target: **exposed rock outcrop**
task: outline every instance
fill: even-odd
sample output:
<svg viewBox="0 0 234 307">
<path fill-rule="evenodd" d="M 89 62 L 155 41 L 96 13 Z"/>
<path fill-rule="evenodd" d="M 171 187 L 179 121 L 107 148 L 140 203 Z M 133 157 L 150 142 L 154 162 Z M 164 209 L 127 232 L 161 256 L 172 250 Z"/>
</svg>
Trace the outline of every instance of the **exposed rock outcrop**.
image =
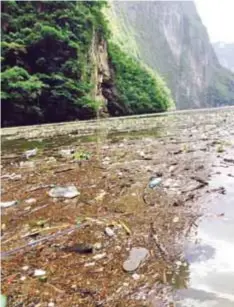
<svg viewBox="0 0 234 307">
<path fill-rule="evenodd" d="M 103 94 L 104 84 L 110 80 L 111 76 L 110 69 L 108 61 L 107 44 L 105 40 L 101 38 L 94 32 L 90 51 L 91 57 L 91 63 L 93 63 L 92 77 L 91 77 L 94 87 L 92 93 L 92 97 L 99 105 L 97 108 L 98 117 L 100 115 L 104 116 L 108 114 L 107 104 L 107 100 Z"/>
<path fill-rule="evenodd" d="M 234 43 L 230 43 L 216 42 L 218 43 L 214 43 L 213 46 L 218 58 L 221 65 L 226 68 L 234 72 Z"/>
<path fill-rule="evenodd" d="M 134 57 L 138 58 L 152 69 L 158 72 L 163 76 L 171 90 L 178 109 L 205 107 L 234 103 L 234 77 L 222 68 L 219 63 L 211 44 L 206 30 L 196 10 L 195 4 L 191 1 L 114 1 L 110 3 L 110 8 L 107 14 L 111 22 L 114 38 L 122 48 Z"/>
</svg>

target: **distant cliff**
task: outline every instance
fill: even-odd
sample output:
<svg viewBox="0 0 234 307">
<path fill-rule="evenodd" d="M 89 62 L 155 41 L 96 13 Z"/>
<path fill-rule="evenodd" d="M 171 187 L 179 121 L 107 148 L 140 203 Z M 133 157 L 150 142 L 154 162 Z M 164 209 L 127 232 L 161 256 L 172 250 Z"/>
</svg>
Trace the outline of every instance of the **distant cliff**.
<svg viewBox="0 0 234 307">
<path fill-rule="evenodd" d="M 226 68 L 234 72 L 234 43 L 230 43 L 216 42 L 218 43 L 214 43 L 213 46 L 218 58 L 221 65 Z"/>
<path fill-rule="evenodd" d="M 106 14 L 110 21 L 113 34 L 113 40 L 120 44 L 121 48 L 144 63 L 154 71 L 160 73 L 164 78 L 172 92 L 177 108 L 180 109 L 215 106 L 227 104 L 234 104 L 234 76 L 224 69 L 220 65 L 211 44 L 205 27 L 204 27 L 193 2 L 189 1 L 111 1 L 109 10 L 107 10 Z"/>
</svg>

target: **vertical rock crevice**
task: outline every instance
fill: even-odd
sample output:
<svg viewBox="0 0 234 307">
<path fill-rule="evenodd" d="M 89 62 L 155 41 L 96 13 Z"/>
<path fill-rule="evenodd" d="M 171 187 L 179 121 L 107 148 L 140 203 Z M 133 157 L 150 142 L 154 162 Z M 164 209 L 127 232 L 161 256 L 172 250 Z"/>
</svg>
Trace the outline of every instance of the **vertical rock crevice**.
<svg viewBox="0 0 234 307">
<path fill-rule="evenodd" d="M 91 92 L 91 98 L 98 103 L 97 112 L 97 117 L 101 116 L 102 117 L 108 116 L 108 100 L 105 94 L 105 84 L 109 84 L 111 77 L 111 73 L 109 65 L 108 55 L 107 48 L 107 42 L 102 38 L 94 31 L 91 46 L 90 54 L 91 58 L 91 62 L 93 66 L 92 72 L 91 79 L 93 85 L 93 89 Z"/>
</svg>

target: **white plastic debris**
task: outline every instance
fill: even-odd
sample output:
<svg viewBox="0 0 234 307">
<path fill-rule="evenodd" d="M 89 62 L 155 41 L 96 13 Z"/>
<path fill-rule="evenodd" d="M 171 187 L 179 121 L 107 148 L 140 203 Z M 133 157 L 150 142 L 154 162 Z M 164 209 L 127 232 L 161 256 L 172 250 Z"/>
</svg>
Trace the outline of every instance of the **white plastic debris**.
<svg viewBox="0 0 234 307">
<path fill-rule="evenodd" d="M 31 157 L 35 156 L 37 154 L 38 150 L 37 148 L 34 149 L 25 151 L 24 154 L 24 156 L 28 159 Z"/>
<path fill-rule="evenodd" d="M 74 185 L 70 185 L 72 186 L 61 187 L 63 186 L 58 186 L 51 189 L 48 194 L 52 197 L 57 198 L 63 197 L 64 198 L 73 198 L 79 195 L 80 195 L 80 193 Z"/>
<path fill-rule="evenodd" d="M 146 260 L 149 255 L 149 251 L 145 248 L 141 247 L 135 247 L 130 250 L 130 253 L 127 259 L 123 264 L 123 267 L 124 271 L 130 272 L 134 271 Z"/>
<path fill-rule="evenodd" d="M 102 244 L 99 242 L 98 242 L 94 244 L 93 247 L 95 250 L 100 250 L 102 248 Z"/>
<path fill-rule="evenodd" d="M 95 264 L 95 262 L 91 262 L 89 263 L 85 263 L 84 267 L 88 267 L 96 265 Z"/>
<path fill-rule="evenodd" d="M 25 202 L 25 203 L 30 205 L 36 203 L 36 199 L 34 198 L 28 198 L 30 199 L 26 199 Z"/>
<path fill-rule="evenodd" d="M 173 219 L 173 222 L 176 223 L 179 221 L 179 217 L 177 216 L 176 215 Z"/>
<path fill-rule="evenodd" d="M 141 157 L 144 157 L 145 155 L 144 151 L 140 151 L 138 152 Z"/>
<path fill-rule="evenodd" d="M 104 258 L 105 256 L 106 258 L 106 253 L 101 253 L 103 254 L 98 254 L 94 256 L 93 257 L 94 260 L 99 260 Z"/>
<path fill-rule="evenodd" d="M 132 276 L 133 279 L 135 280 L 139 280 L 140 279 L 140 275 L 136 273 L 135 272 Z"/>
<path fill-rule="evenodd" d="M 74 149 L 61 149 L 59 152 L 59 154 L 63 157 L 68 157 L 72 155 L 75 151 Z"/>
<path fill-rule="evenodd" d="M 21 174 L 17 174 L 13 173 L 14 174 L 6 174 L 2 176 L 1 175 L 1 179 L 8 179 L 16 181 L 16 180 L 20 180 L 22 178 Z"/>
<path fill-rule="evenodd" d="M 178 267 L 182 265 L 182 262 L 181 261 L 177 261 L 175 262 Z"/>
<path fill-rule="evenodd" d="M 29 266 L 23 266 L 22 269 L 23 271 L 27 271 L 29 268 Z"/>
<path fill-rule="evenodd" d="M 152 178 L 150 181 L 148 187 L 149 185 L 149 188 L 153 189 L 154 188 L 160 184 L 162 180 L 160 177 L 154 177 L 156 178 Z"/>
<path fill-rule="evenodd" d="M 10 179 L 13 180 L 15 180 L 16 181 L 21 179 L 22 178 L 21 174 L 13 174 Z"/>
<path fill-rule="evenodd" d="M 33 168 L 35 166 L 35 162 L 33 161 L 24 161 L 26 162 L 22 161 L 20 163 L 20 167 L 25 168 Z M 34 174 L 31 175 L 34 176 Z"/>
<path fill-rule="evenodd" d="M 14 201 L 0 202 L 0 207 L 3 208 L 7 208 L 18 204 L 18 201 L 14 200 L 16 201 Z"/>
<path fill-rule="evenodd" d="M 50 163 L 56 163 L 57 161 L 55 157 L 48 157 L 47 161 L 45 162 L 49 164 Z"/>
<path fill-rule="evenodd" d="M 107 227 L 105 228 L 105 232 L 109 237 L 113 237 L 115 234 L 113 230 L 109 227 Z"/>
<path fill-rule="evenodd" d="M 26 276 L 21 276 L 20 279 L 22 281 L 26 280 Z"/>
<path fill-rule="evenodd" d="M 45 271 L 41 269 L 36 269 L 34 272 L 34 276 L 38 277 L 46 275 L 46 271 Z"/>
<path fill-rule="evenodd" d="M 102 190 L 101 191 L 95 198 L 96 201 L 100 201 L 101 202 L 106 194 L 106 191 Z"/>
</svg>

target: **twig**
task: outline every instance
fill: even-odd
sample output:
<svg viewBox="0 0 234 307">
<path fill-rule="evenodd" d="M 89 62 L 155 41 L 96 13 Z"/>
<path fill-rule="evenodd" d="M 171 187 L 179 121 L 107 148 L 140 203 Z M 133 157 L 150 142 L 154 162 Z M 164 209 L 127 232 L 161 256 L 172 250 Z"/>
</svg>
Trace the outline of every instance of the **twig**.
<svg viewBox="0 0 234 307">
<path fill-rule="evenodd" d="M 40 229 L 31 233 L 29 233 L 21 237 L 22 238 L 26 238 L 32 236 L 36 234 L 38 234 L 42 232 L 46 232 L 45 231 L 57 229 L 69 226 L 69 224 L 63 224 L 63 225 L 51 227 L 47 227 L 47 228 Z"/>
<path fill-rule="evenodd" d="M 33 247 L 45 241 L 53 239 L 61 235 L 67 234 L 67 233 L 75 231 L 76 229 L 83 228 L 88 223 L 84 223 L 78 226 L 72 226 L 71 228 L 63 230 L 63 231 L 56 232 L 55 234 L 49 235 L 32 242 L 30 242 L 26 244 L 8 251 L 2 252 L 1 255 L 1 259 L 7 258 L 6 257 L 14 254 L 27 247 Z"/>
<path fill-rule="evenodd" d="M 57 288 L 57 287 L 47 282 L 46 284 L 53 288 L 56 292 L 63 294 L 65 293 L 65 291 Z"/>
<path fill-rule="evenodd" d="M 143 190 L 142 197 L 142 198 L 144 202 L 146 205 L 151 205 L 149 204 L 148 203 L 146 199 L 146 194 L 147 196 L 146 190 L 148 186 L 148 182 Z"/>
<path fill-rule="evenodd" d="M 193 226 L 198 227 L 198 224 L 197 226 L 196 222 L 201 216 L 202 215 L 197 215 L 199 216 L 192 217 L 191 221 L 189 222 L 186 230 L 185 231 L 185 237 L 187 237 L 191 230 Z"/>
<path fill-rule="evenodd" d="M 155 236 L 156 230 L 155 232 L 152 220 L 150 224 L 149 236 L 149 240 L 154 242 L 154 243 L 160 252 L 163 259 L 164 260 L 166 261 L 167 255 L 168 254 L 164 247 L 162 246 L 161 245 L 158 241 L 158 238 L 156 234 Z"/>
<path fill-rule="evenodd" d="M 49 185 L 40 185 L 30 189 L 29 188 L 28 192 L 38 191 L 37 190 L 48 188 L 48 187 L 52 188 L 56 185 L 52 184 L 47 184 Z"/>
<path fill-rule="evenodd" d="M 15 238 L 17 238 L 18 234 L 15 235 L 9 238 L 5 241 L 0 244 L 4 244 L 14 239 Z"/>
<path fill-rule="evenodd" d="M 204 186 L 208 185 L 208 182 L 202 178 L 201 178 L 197 176 L 191 176 L 191 180 L 192 179 L 198 182 Z"/>
<path fill-rule="evenodd" d="M 53 172 L 56 173 L 60 173 L 65 172 L 76 169 L 74 168 L 66 168 L 68 169 L 57 170 Z"/>
<path fill-rule="evenodd" d="M 45 204 L 45 205 L 38 207 L 34 209 L 29 212 L 30 214 L 34 212 L 39 211 L 39 210 L 48 206 L 49 206 L 49 204 Z"/>
<path fill-rule="evenodd" d="M 2 156 L 1 159 L 10 159 L 19 158 L 22 156 L 20 155 L 10 155 L 8 156 Z"/>
<path fill-rule="evenodd" d="M 188 192 L 192 192 L 200 189 L 204 187 L 205 185 L 203 183 L 199 183 L 198 185 L 190 189 L 183 191 L 182 192 L 183 194 Z"/>
<path fill-rule="evenodd" d="M 79 288 L 75 290 L 81 294 L 81 295 L 86 296 L 90 296 L 94 298 L 94 297 L 96 293 L 96 291 L 94 291 L 87 289 Z"/>
</svg>

